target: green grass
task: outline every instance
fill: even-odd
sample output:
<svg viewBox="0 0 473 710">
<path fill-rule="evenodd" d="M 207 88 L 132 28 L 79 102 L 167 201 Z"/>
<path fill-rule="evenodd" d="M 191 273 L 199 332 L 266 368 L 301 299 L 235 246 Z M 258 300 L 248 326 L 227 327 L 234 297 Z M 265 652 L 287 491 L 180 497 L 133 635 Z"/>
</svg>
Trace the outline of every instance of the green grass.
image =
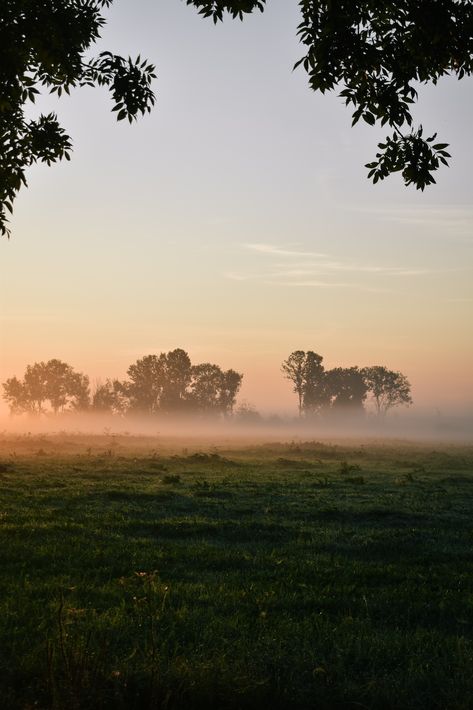
<svg viewBox="0 0 473 710">
<path fill-rule="evenodd" d="M 436 447 L 393 442 L 334 445 L 315 442 L 221 447 L 217 452 L 209 446 L 183 448 L 172 442 L 128 437 L 4 437 L 0 441 L 0 705 L 7 710 L 41 708 L 76 710 L 128 708 L 245 709 L 271 705 L 271 709 L 473 709 L 473 447 Z"/>
</svg>

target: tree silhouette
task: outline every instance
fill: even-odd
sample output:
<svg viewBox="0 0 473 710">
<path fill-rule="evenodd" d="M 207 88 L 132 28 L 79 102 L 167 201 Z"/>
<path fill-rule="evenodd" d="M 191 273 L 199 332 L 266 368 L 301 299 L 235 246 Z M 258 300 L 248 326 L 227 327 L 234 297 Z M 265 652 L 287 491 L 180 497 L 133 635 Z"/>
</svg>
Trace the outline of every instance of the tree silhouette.
<svg viewBox="0 0 473 710">
<path fill-rule="evenodd" d="M 40 362 L 27 366 L 23 380 L 19 381 L 16 377 L 8 379 L 3 385 L 4 396 L 13 414 L 27 412 L 40 415 L 46 411 L 46 404 L 48 400 L 52 410 L 56 415 L 59 411 L 88 409 L 89 401 L 89 380 L 87 376 L 74 371 L 71 366 L 57 359 L 52 359 L 46 362 Z"/>
<path fill-rule="evenodd" d="M 71 140 L 59 123 L 54 113 L 42 114 L 36 119 L 29 118 L 27 107 L 44 88 L 58 96 L 80 86 L 108 86 L 118 121 L 126 118 L 130 121 L 150 110 L 155 100 L 150 84 L 155 75 L 153 66 L 139 57 L 134 60 L 124 58 L 106 51 L 89 60 L 88 53 L 91 46 L 98 38 L 105 21 L 101 10 L 111 5 L 111 0 L 2 0 L 0 7 L 0 233 L 9 235 L 6 212 L 12 212 L 13 202 L 18 191 L 26 182 L 26 169 L 38 160 L 49 165 L 63 158 L 70 159 Z"/>
<path fill-rule="evenodd" d="M 128 397 L 130 402 L 130 407 L 131 411 L 153 414 L 159 411 L 160 407 L 161 396 L 165 381 L 165 356 L 163 353 L 159 356 L 155 355 L 148 355 L 138 360 L 128 368 L 127 373 L 129 378 L 128 382 L 123 383 L 122 389 L 122 393 Z"/>
<path fill-rule="evenodd" d="M 114 398 L 118 392 L 122 398 L 127 398 L 129 411 L 151 414 L 162 413 L 176 413 L 189 411 L 218 414 L 229 416 L 232 412 L 243 376 L 234 370 L 223 371 L 219 366 L 211 363 L 204 363 L 192 366 L 188 353 L 179 348 L 167 353 L 146 356 L 138 360 L 128 368 L 128 381 L 114 384 Z"/>
<path fill-rule="evenodd" d="M 17 377 L 13 377 L 6 380 L 3 384 L 3 388 L 4 392 L 3 397 L 9 406 L 11 414 L 20 414 L 27 411 L 33 413 L 36 403 L 33 403 L 30 399 L 24 381 L 20 381 Z"/>
<path fill-rule="evenodd" d="M 299 350 L 292 352 L 286 360 L 282 364 L 281 368 L 286 378 L 292 382 L 293 386 L 293 391 L 297 394 L 298 400 L 298 407 L 299 415 L 302 416 L 303 408 L 304 386 L 304 374 L 306 355 L 305 351 Z"/>
<path fill-rule="evenodd" d="M 347 105 L 353 107 L 353 124 L 361 118 L 369 125 L 388 125 L 392 131 L 380 145 L 376 159 L 366 165 L 374 182 L 400 171 L 406 185 L 412 184 L 422 190 L 434 181 L 433 172 L 450 157 L 444 143 L 436 143 L 436 134 L 425 138 L 421 126 L 414 128 L 411 107 L 417 98 L 417 83 L 436 82 L 447 73 L 460 79 L 473 73 L 473 3 L 469 0 L 355 0 L 346 3 L 328 0 L 298 0 L 302 19 L 297 30 L 305 55 L 296 63 L 306 69 L 311 89 L 324 93 L 337 89 Z M 38 161 L 50 163 L 70 157 L 71 140 L 60 125 L 54 112 L 29 119 L 29 106 L 40 91 L 45 89 L 60 95 L 76 87 L 106 85 L 110 90 L 117 119 L 132 120 L 151 109 L 155 99 L 151 86 L 155 74 L 153 65 L 140 59 L 127 59 L 106 51 L 89 61 L 88 55 L 104 24 L 103 9 L 111 5 L 113 0 L 2 0 L 0 7 L 0 233 L 9 234 L 6 213 L 12 211 L 14 198 L 22 185 L 26 185 L 26 168 Z M 267 0 L 185 0 L 204 16 L 220 22 L 226 13 L 235 18 L 264 8 Z"/>
<path fill-rule="evenodd" d="M 353 412 L 361 412 L 363 409 L 363 404 L 367 396 L 368 387 L 365 382 L 362 371 L 357 367 L 344 368 L 338 367 L 326 372 L 326 383 L 332 409 L 339 410 L 345 410 Z"/>
<path fill-rule="evenodd" d="M 233 410 L 236 402 L 236 397 L 242 383 L 243 375 L 230 368 L 228 371 L 222 371 L 219 388 L 219 403 L 221 411 L 224 416 L 229 416 L 233 414 Z"/>
<path fill-rule="evenodd" d="M 160 404 L 161 409 L 168 411 L 181 411 L 186 407 L 187 401 L 187 391 L 191 381 L 192 375 L 192 369 L 190 357 L 184 350 L 178 348 L 166 354 L 161 354 L 161 358 L 164 366 L 163 381 L 163 385 Z"/>
<path fill-rule="evenodd" d="M 192 367 L 192 379 L 190 389 L 189 399 L 194 409 L 207 414 L 213 413 L 217 413 L 221 410 L 220 401 L 220 390 L 222 379 L 222 372 L 219 366 L 209 363 L 202 363 Z"/>
<path fill-rule="evenodd" d="M 243 424 L 257 424 L 262 422 L 262 416 L 252 404 L 246 401 L 242 401 L 239 405 L 236 410 L 235 415 L 237 422 Z"/>
<path fill-rule="evenodd" d="M 411 386 L 406 376 L 399 372 L 390 370 L 383 366 L 373 366 L 363 368 L 362 372 L 368 391 L 372 396 L 378 414 L 385 414 L 391 408 L 400 405 L 408 405 L 412 404 L 411 391 Z"/>
<path fill-rule="evenodd" d="M 297 394 L 299 417 L 304 413 L 314 413 L 320 410 L 322 406 L 326 403 L 328 396 L 326 390 L 324 368 L 322 364 L 323 357 L 312 351 L 308 351 L 296 350 L 291 353 L 287 359 L 282 364 L 281 368 L 286 378 L 292 382 L 293 386 L 293 391 Z"/>
<path fill-rule="evenodd" d="M 324 366 L 322 365 L 323 357 L 309 350 L 306 354 L 304 366 L 303 399 L 303 409 L 306 414 L 313 414 L 317 413 L 327 404 L 329 397 L 326 380 Z"/>
<path fill-rule="evenodd" d="M 124 414 L 129 405 L 128 397 L 124 391 L 123 384 L 116 380 L 106 379 L 105 382 L 98 382 L 92 396 L 91 410 L 96 412 L 103 413 L 120 414 Z"/>
</svg>

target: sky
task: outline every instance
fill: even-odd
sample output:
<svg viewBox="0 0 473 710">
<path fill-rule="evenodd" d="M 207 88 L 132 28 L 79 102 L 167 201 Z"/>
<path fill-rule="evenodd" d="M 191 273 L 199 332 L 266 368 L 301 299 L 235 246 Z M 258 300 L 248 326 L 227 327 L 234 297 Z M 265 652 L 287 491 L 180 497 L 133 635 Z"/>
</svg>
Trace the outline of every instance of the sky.
<svg viewBox="0 0 473 710">
<path fill-rule="evenodd" d="M 183 347 L 195 363 L 210 361 L 245 373 L 241 396 L 262 411 L 295 411 L 295 397 L 280 371 L 281 362 L 295 349 L 313 350 L 323 355 L 326 367 L 380 364 L 407 374 L 417 406 L 443 410 L 473 408 L 473 184 L 471 179 L 473 98 L 471 80 L 443 79 L 437 87 L 421 87 L 415 116 L 429 134 L 438 131 L 439 140 L 450 143 L 451 167 L 438 172 L 437 184 L 423 193 L 404 186 L 397 175 L 374 187 L 367 179 L 364 164 L 374 158 L 377 142 L 387 134 L 383 129 L 351 125 L 351 115 L 336 94 L 321 96 L 309 90 L 304 70 L 291 71 L 303 52 L 296 38 L 297 0 L 270 0 L 266 12 L 215 26 L 179 0 L 115 0 L 97 49 L 145 57 L 157 64 L 156 105 L 152 113 L 131 126 L 116 122 L 106 89 L 80 89 L 69 98 L 42 97 L 31 114 L 54 109 L 75 143 L 72 160 L 49 168 L 36 165 L 29 173 L 29 187 L 17 197 L 10 241 L 0 240 L 0 377 L 22 376 L 26 364 L 58 357 L 95 379 L 125 376 L 127 367 L 140 356 Z"/>
</svg>

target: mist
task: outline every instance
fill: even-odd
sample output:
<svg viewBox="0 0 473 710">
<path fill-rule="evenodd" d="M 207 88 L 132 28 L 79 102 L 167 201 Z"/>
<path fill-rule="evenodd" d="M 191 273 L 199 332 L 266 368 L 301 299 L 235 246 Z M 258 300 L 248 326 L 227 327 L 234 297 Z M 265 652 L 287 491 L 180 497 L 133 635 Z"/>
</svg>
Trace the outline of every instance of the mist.
<svg viewBox="0 0 473 710">
<path fill-rule="evenodd" d="M 410 441 L 448 443 L 473 443 L 473 410 L 444 413 L 437 411 L 417 409 L 398 411 L 381 417 L 371 413 L 355 416 L 346 412 L 334 413 L 324 418 L 290 416 L 278 413 L 263 415 L 255 413 L 253 418 L 236 417 L 222 418 L 208 416 L 136 415 L 124 417 L 108 414 L 82 412 L 78 413 L 68 412 L 57 415 L 47 414 L 40 416 L 25 415 L 0 417 L 0 429 L 4 436 L 15 435 L 39 435 L 56 436 L 64 434 L 70 435 L 143 437 L 152 438 L 158 442 L 163 439 L 203 446 L 225 441 L 242 442 L 252 441 L 256 442 L 293 440 L 298 441 L 319 439 L 328 440 L 390 440 L 399 439 Z"/>
</svg>

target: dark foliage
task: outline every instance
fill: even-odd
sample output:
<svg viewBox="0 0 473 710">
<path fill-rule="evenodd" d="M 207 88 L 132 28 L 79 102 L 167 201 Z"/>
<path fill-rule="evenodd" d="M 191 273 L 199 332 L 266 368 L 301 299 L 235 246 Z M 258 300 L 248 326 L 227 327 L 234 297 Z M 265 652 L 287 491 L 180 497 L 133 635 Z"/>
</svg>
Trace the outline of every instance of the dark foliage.
<svg viewBox="0 0 473 710">
<path fill-rule="evenodd" d="M 12 414 L 28 413 L 37 415 L 89 409 L 93 412 L 123 415 L 128 413 L 153 414 L 180 414 L 187 413 L 212 415 L 226 417 L 232 415 L 237 395 L 242 383 L 243 375 L 232 369 L 224 371 L 218 365 L 207 363 L 192 365 L 188 353 L 178 348 L 170 352 L 143 356 L 127 369 L 128 380 L 123 381 L 107 379 L 97 383 L 91 397 L 89 395 L 89 378 L 74 371 L 71 366 L 56 359 L 27 366 L 23 381 L 14 376 L 3 383 L 3 397 L 8 404 Z"/>
<path fill-rule="evenodd" d="M 45 412 L 47 402 L 52 411 L 56 414 L 67 410 L 81 411 L 87 409 L 89 404 L 89 378 L 85 375 L 75 372 L 71 366 L 57 359 L 52 359 L 46 362 L 40 362 L 27 366 L 23 381 L 14 376 L 3 383 L 4 397 L 13 415 L 27 412 L 40 415 Z"/>
<path fill-rule="evenodd" d="M 90 59 L 85 55 L 97 39 L 105 22 L 101 10 L 111 4 L 112 0 L 2 0 L 0 8 L 0 234 L 9 235 L 6 212 L 12 212 L 14 199 L 22 185 L 26 186 L 26 168 L 37 162 L 53 163 L 63 158 L 69 159 L 72 146 L 71 140 L 60 125 L 55 114 L 41 115 L 35 121 L 26 118 L 26 108 L 43 89 L 59 95 L 79 86 L 107 86 L 111 93 L 118 121 L 127 118 L 130 122 L 151 109 L 155 99 L 150 84 L 155 75 L 154 66 L 140 59 L 126 59 L 108 52 L 102 52 L 98 57 Z"/>
<path fill-rule="evenodd" d="M 364 412 L 364 404 L 369 394 L 378 415 L 384 414 L 393 407 L 400 405 L 408 405 L 412 403 L 410 384 L 406 376 L 399 372 L 390 370 L 383 366 L 336 368 L 325 370 L 322 356 L 310 351 L 296 350 L 282 364 L 283 375 L 293 383 L 293 391 L 297 394 L 299 414 L 310 415 L 330 412 L 328 411 L 359 413 Z"/>
<path fill-rule="evenodd" d="M 416 101 L 418 83 L 437 82 L 443 75 L 452 74 L 459 79 L 471 75 L 473 68 L 473 6 L 470 0 L 346 0 L 334 3 L 329 0 L 300 0 L 301 21 L 297 31 L 306 54 L 295 64 L 304 66 L 312 90 L 324 92 L 337 89 L 347 105 L 353 107 L 353 124 L 361 118 L 370 125 L 387 125 L 393 130 L 380 145 L 375 159 L 367 164 L 368 175 L 374 183 L 400 171 L 405 183 L 421 190 L 435 182 L 433 174 L 450 157 L 446 143 L 436 142 L 436 134 L 424 139 L 422 126 L 414 127 L 411 106 Z M 72 141 L 60 125 L 54 113 L 39 116 L 36 120 L 26 119 L 25 109 L 43 89 L 59 95 L 76 87 L 105 85 L 110 89 L 118 121 L 127 118 L 130 122 L 151 109 L 156 99 L 150 85 L 155 75 L 154 66 L 138 57 L 135 61 L 105 51 L 94 58 L 88 58 L 88 52 L 99 36 L 105 21 L 102 12 L 113 0 L 2 0 L 0 11 L 0 233 L 9 235 L 7 213 L 12 212 L 14 199 L 22 185 L 26 185 L 26 169 L 38 160 L 49 164 L 70 156 Z M 245 14 L 264 9 L 266 0 L 185 0 L 203 15 L 218 23 L 226 16 L 243 19 Z"/>
</svg>

